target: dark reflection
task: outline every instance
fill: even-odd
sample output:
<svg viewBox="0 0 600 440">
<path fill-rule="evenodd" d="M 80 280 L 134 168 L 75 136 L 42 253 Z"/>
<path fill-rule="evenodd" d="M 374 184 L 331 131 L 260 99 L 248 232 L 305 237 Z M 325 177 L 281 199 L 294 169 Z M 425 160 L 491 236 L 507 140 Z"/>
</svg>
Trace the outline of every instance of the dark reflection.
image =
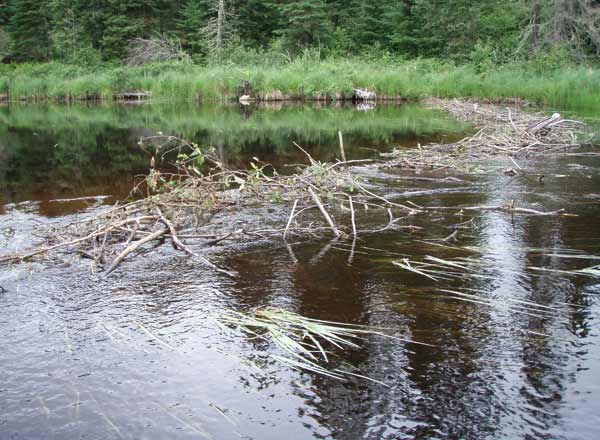
<svg viewBox="0 0 600 440">
<path fill-rule="evenodd" d="M 139 149 L 138 142 L 141 137 L 162 133 L 177 136 L 204 146 L 214 146 L 227 166 L 246 168 L 254 156 L 279 167 L 289 163 L 304 162 L 305 158 L 292 142 L 299 142 L 320 160 L 334 160 L 338 154 L 338 129 L 344 132 L 348 158 L 363 158 L 373 154 L 372 149 L 385 150 L 396 144 L 410 145 L 460 134 L 464 127 L 441 114 L 413 105 L 381 106 L 369 112 L 358 111 L 353 107 L 317 107 L 285 105 L 280 108 L 224 106 L 197 106 L 180 104 L 152 104 L 136 106 L 102 105 L 44 105 L 28 106 L 13 105 L 0 108 L 0 203 L 36 200 L 46 201 L 102 194 L 119 198 L 126 197 L 136 174 L 146 174 L 151 153 Z M 47 215 L 73 212 L 66 205 L 48 208 Z"/>
</svg>

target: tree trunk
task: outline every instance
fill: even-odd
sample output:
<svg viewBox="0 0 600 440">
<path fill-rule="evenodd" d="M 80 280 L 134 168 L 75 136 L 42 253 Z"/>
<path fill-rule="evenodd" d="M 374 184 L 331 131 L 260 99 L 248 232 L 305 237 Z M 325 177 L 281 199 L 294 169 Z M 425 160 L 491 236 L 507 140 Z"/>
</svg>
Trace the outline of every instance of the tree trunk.
<svg viewBox="0 0 600 440">
<path fill-rule="evenodd" d="M 540 19 L 541 5 L 539 0 L 533 0 L 532 9 L 531 28 L 530 52 L 534 55 L 537 51 L 538 45 L 538 41 L 539 25 Z"/>
<path fill-rule="evenodd" d="M 223 30 L 225 17 L 225 13 L 224 0 L 219 0 L 218 6 L 217 19 L 216 43 L 216 48 L 218 52 L 222 49 L 223 41 Z"/>
</svg>

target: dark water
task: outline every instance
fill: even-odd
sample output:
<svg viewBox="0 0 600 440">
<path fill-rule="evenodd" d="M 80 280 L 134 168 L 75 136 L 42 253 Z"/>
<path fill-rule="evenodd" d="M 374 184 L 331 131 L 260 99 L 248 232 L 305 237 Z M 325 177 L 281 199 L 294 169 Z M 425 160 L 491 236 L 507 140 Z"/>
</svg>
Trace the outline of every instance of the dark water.
<svg viewBox="0 0 600 440">
<path fill-rule="evenodd" d="M 373 150 L 387 150 L 391 144 L 413 145 L 452 136 L 456 137 L 465 128 L 440 113 L 430 111 L 414 105 L 398 106 L 381 106 L 366 112 L 350 107 L 314 107 L 280 104 L 276 107 L 198 106 L 179 104 L 151 104 L 135 106 L 64 106 L 56 105 L 38 106 L 16 105 L 0 107 L 0 204 L 30 200 L 42 201 L 105 194 L 127 196 L 136 174 L 146 174 L 153 147 L 161 141 L 146 142 L 146 151 L 138 147 L 139 139 L 161 134 L 181 137 L 205 147 L 213 146 L 225 165 L 246 168 L 254 155 L 277 166 L 304 161 L 303 153 L 291 143 L 296 142 L 323 160 L 333 160 L 337 153 L 338 129 L 344 133 L 348 159 L 373 156 Z"/>
<path fill-rule="evenodd" d="M 451 175 L 463 181 L 406 180 L 412 173 L 373 172 L 370 179 L 386 183 L 390 197 L 419 204 L 441 206 L 513 203 L 540 210 L 567 209 L 574 217 L 511 215 L 497 211 L 471 212 L 444 211 L 433 216 L 410 216 L 401 225 L 416 227 L 360 237 L 354 247 L 347 241 L 296 241 L 288 249 L 282 241 L 213 248 L 211 260 L 238 274 L 232 278 L 214 273 L 164 249 L 124 265 L 110 280 L 94 276 L 78 258 L 48 268 L 35 264 L 0 271 L 0 283 L 7 291 L 0 294 L 0 439 L 203 439 L 306 439 L 503 438 L 596 439 L 600 420 L 600 304 L 600 279 L 555 272 L 535 272 L 531 266 L 570 271 L 598 264 L 599 259 L 561 258 L 569 250 L 581 251 L 579 256 L 600 255 L 600 161 L 596 156 L 520 161 L 531 174 L 544 173 L 543 185 L 534 178 L 508 177 L 499 172 L 511 164 L 499 162 L 493 172 L 476 176 Z M 364 114 L 349 108 L 257 110 L 249 116 L 237 109 L 188 109 L 182 111 L 145 108 L 53 109 L 23 108 L 1 110 L 6 122 L 1 139 L 3 190 L 7 203 L 0 214 L 0 248 L 18 248 L 30 241 L 40 223 L 69 221 L 77 213 L 94 211 L 110 199 L 87 200 L 80 206 L 63 207 L 76 202 L 48 202 L 50 197 L 112 196 L 137 167 L 105 169 L 117 165 L 103 149 L 110 145 L 144 170 L 148 158 L 134 147 L 140 133 L 169 130 L 222 144 L 224 156 L 238 164 L 255 155 L 302 159 L 284 144 L 307 128 L 301 141 L 321 158 L 335 157 L 337 129 L 343 127 L 353 157 L 365 157 L 361 145 L 382 149 L 460 135 L 463 128 L 440 115 L 415 107 L 388 107 Z M 277 348 L 243 338 L 234 330 L 223 332 L 213 321 L 222 309 L 247 310 L 270 305 L 316 318 L 384 327 L 390 334 L 433 344 L 429 347 L 376 336 L 365 338 L 360 349 L 337 354 L 337 363 L 347 363 L 384 385 L 358 379 L 345 382 L 291 370 L 271 359 Z M 427 255 L 442 258 L 469 257 L 484 263 L 480 276 L 435 282 L 391 264 L 403 258 L 418 260 Z M 98 154 L 79 153 L 80 162 L 59 162 L 51 144 L 76 145 L 66 140 L 68 124 L 59 125 L 71 112 L 87 125 L 81 145 Z M 451 298 L 439 288 L 473 293 L 497 303 L 467 302 Z M 455 245 L 439 241 L 470 220 Z M 528 300 L 552 309 L 508 307 Z M 377 222 L 377 213 L 360 213 L 360 222 Z M 58 172 L 73 189 L 55 187 Z M 439 171 L 415 177 L 444 178 L 450 174 Z M 35 138 L 25 119 L 40 127 Z M 237 125 L 249 121 L 247 138 Z M 37 136 L 49 140 L 45 147 L 36 145 Z M 185 122 L 167 127 L 179 114 Z M 89 187 L 102 179 L 107 178 L 107 186 Z M 36 152 L 43 160 L 33 160 L 25 152 Z M 224 120 L 235 121 L 228 131 Z"/>
</svg>

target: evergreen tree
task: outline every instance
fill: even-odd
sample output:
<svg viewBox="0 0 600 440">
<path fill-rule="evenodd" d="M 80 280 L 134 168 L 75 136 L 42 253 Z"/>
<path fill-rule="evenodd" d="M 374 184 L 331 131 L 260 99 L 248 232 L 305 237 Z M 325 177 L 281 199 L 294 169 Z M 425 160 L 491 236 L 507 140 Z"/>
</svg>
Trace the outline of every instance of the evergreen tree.
<svg viewBox="0 0 600 440">
<path fill-rule="evenodd" d="M 283 36 L 289 48 L 295 50 L 307 47 L 325 45 L 327 44 L 331 33 L 332 27 L 328 17 L 326 5 L 323 0 L 305 0 L 293 1 L 289 0 L 284 2 L 280 5 L 280 10 L 283 17 L 282 28 L 277 31 L 277 34 Z"/>
<path fill-rule="evenodd" d="M 355 12 L 354 7 L 357 0 L 326 0 L 325 2 L 329 18 L 334 28 L 349 28 L 349 22 L 353 20 L 353 15 Z"/>
<path fill-rule="evenodd" d="M 102 44 L 105 55 L 111 58 L 122 58 L 124 55 L 129 44 L 134 37 L 146 37 L 153 33 L 157 33 L 160 30 L 158 17 L 160 10 L 161 3 L 156 0 L 108 0 L 106 11 L 104 18 L 104 31 L 102 39 Z"/>
<path fill-rule="evenodd" d="M 16 0 L 14 7 L 14 14 L 11 19 L 9 27 L 13 43 L 13 51 L 16 59 L 22 61 L 39 60 L 37 61 L 48 60 L 50 53 L 49 25 L 48 8 L 47 1 L 31 0 Z"/>
<path fill-rule="evenodd" d="M 276 31 L 280 26 L 281 15 L 277 5 L 271 0 L 238 0 L 234 6 L 237 17 L 238 30 L 241 41 L 250 46 L 259 47 L 267 46 L 271 41 Z"/>
<path fill-rule="evenodd" d="M 51 17 L 51 25 L 50 36 L 53 52 L 58 58 L 74 59 L 78 51 L 82 48 L 91 44 L 90 38 L 82 22 L 81 18 L 83 14 L 80 7 L 80 0 L 50 0 L 49 4 Z"/>
<path fill-rule="evenodd" d="M 15 8 L 14 4 L 14 0 L 0 0 L 0 28 L 6 27 L 9 23 L 11 18 L 14 13 Z"/>
<path fill-rule="evenodd" d="M 80 51 L 90 47 L 101 50 L 104 58 L 122 58 L 132 40 L 137 37 L 149 38 L 158 34 L 168 37 L 178 36 L 185 50 L 193 54 L 206 54 L 212 49 L 219 51 L 233 41 L 248 47 L 267 47 L 279 37 L 285 49 L 296 52 L 308 47 L 322 47 L 338 54 L 378 47 L 408 56 L 445 57 L 467 60 L 490 54 L 496 59 L 510 59 L 520 47 L 522 53 L 564 47 L 581 56 L 597 56 L 600 52 L 600 0 L 355 0 L 0 0 L 0 54 L 14 53 L 16 60 L 47 60 L 51 55 L 60 59 L 79 57 L 80 52 L 96 57 L 97 51 Z"/>
<path fill-rule="evenodd" d="M 354 8 L 356 12 L 354 13 L 355 19 L 353 25 L 353 40 L 360 46 L 367 47 L 372 46 L 378 43 L 383 43 L 386 33 L 385 24 L 383 20 L 384 2 L 379 2 L 368 0 L 360 0 Z"/>
<path fill-rule="evenodd" d="M 414 0 L 388 0 L 383 9 L 382 18 L 386 31 L 385 36 L 386 46 L 393 51 L 397 52 L 410 56 L 414 56 L 419 53 L 420 45 L 420 40 L 418 37 L 418 28 L 423 25 L 419 17 L 413 15 Z"/>
<path fill-rule="evenodd" d="M 187 0 L 178 13 L 176 23 L 176 33 L 182 44 L 183 49 L 192 54 L 205 54 L 207 50 L 204 29 L 207 24 L 209 13 L 209 6 L 207 0 Z"/>
<path fill-rule="evenodd" d="M 88 40 L 92 47 L 98 50 L 102 50 L 103 46 L 103 41 L 105 29 L 105 20 L 108 15 L 109 0 L 79 0 L 79 4 L 77 8 L 77 17 L 84 30 L 87 41 Z"/>
<path fill-rule="evenodd" d="M 12 44 L 10 36 L 8 30 L 8 26 L 10 22 L 11 18 L 14 13 L 14 9 L 13 0 L 0 0 L 0 59 L 7 55 L 11 52 Z"/>
</svg>

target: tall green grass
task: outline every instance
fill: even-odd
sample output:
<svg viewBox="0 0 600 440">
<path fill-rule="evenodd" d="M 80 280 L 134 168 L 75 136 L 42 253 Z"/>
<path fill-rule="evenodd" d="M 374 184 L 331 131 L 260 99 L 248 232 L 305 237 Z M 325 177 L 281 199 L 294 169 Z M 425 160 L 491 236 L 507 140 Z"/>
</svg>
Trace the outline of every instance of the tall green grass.
<svg viewBox="0 0 600 440">
<path fill-rule="evenodd" d="M 578 109 L 600 109 L 600 70 L 579 66 L 569 66 L 545 71 L 525 63 L 497 67 L 482 73 L 471 65 L 457 66 L 433 60 L 393 61 L 386 60 L 379 63 L 358 58 L 339 60 L 300 60 L 283 64 L 253 65 L 220 64 L 208 66 L 188 64 L 160 64 L 134 68 L 118 66 L 80 67 L 56 63 L 17 65 L 0 68 L 0 94 L 9 94 L 11 99 L 41 100 L 45 99 L 70 100 L 98 98 L 108 100 L 115 94 L 127 91 L 149 91 L 157 98 L 197 101 L 222 101 L 235 99 L 241 92 L 241 84 L 249 84 L 255 94 L 261 96 L 276 92 L 289 99 L 299 99 L 349 97 L 355 87 L 372 89 L 382 96 L 416 99 L 429 96 L 452 97 L 473 97 L 491 99 L 516 98 L 526 99 L 538 104 Z"/>
</svg>

